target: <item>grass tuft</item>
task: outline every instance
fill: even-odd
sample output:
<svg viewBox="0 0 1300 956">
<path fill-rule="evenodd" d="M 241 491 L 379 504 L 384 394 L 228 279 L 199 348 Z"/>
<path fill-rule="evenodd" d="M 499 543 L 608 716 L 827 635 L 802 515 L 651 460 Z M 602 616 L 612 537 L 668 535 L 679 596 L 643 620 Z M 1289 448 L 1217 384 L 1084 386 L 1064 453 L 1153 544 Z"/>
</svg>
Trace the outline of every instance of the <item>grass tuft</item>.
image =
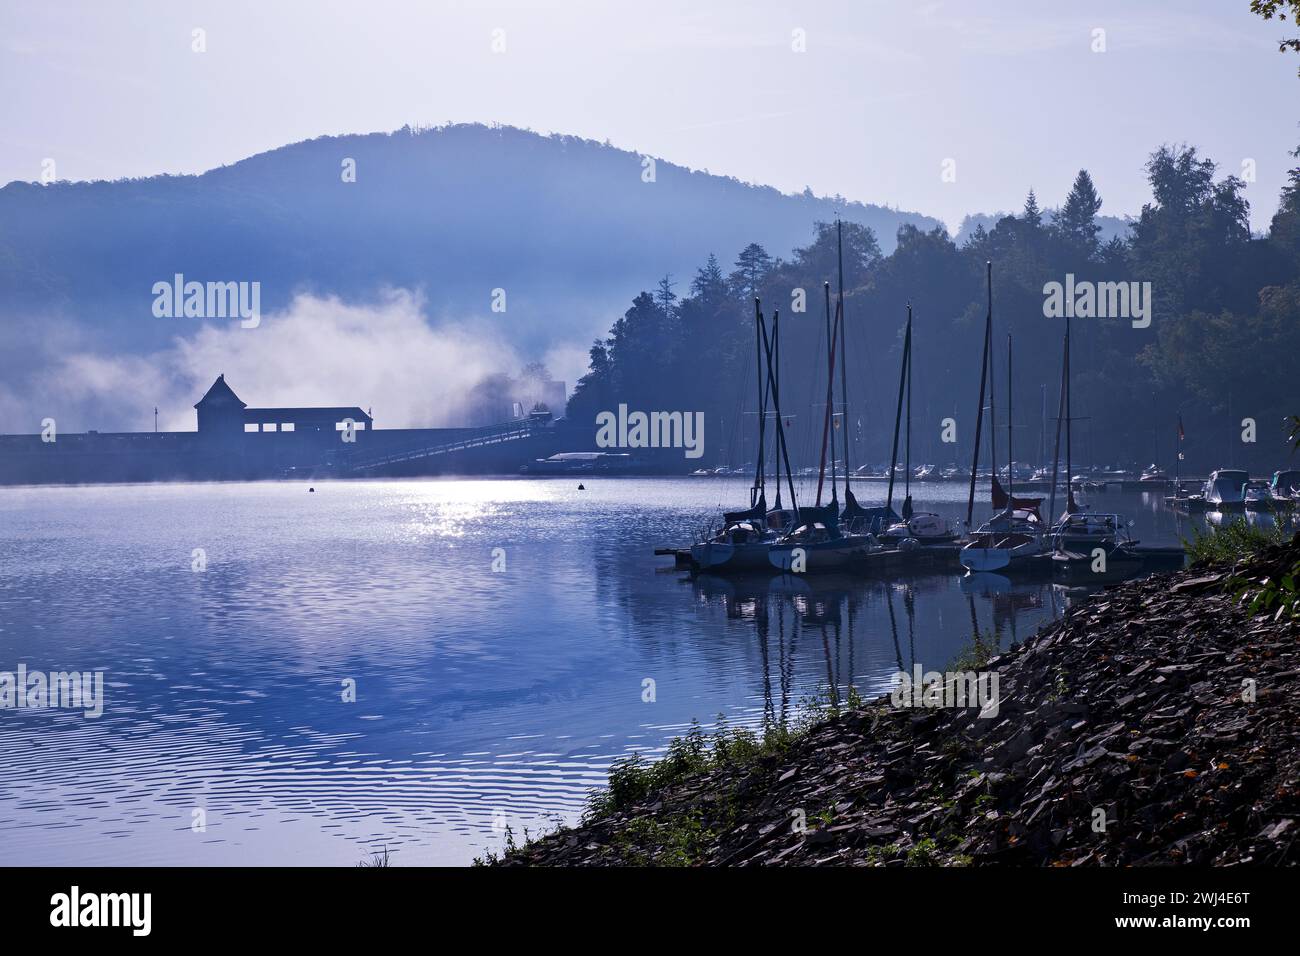
<svg viewBox="0 0 1300 956">
<path fill-rule="evenodd" d="M 388 868 L 391 864 L 390 852 L 386 847 L 379 851 L 372 851 L 370 857 L 363 859 L 357 863 L 357 867 L 362 868 Z"/>
</svg>

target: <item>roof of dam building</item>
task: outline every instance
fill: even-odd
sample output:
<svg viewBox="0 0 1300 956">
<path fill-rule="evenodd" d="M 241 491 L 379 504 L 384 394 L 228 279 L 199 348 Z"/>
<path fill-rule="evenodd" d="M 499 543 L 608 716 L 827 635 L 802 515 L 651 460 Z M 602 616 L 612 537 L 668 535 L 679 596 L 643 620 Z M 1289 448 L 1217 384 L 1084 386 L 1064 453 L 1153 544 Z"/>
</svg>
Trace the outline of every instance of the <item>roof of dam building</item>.
<svg viewBox="0 0 1300 956">
<path fill-rule="evenodd" d="M 361 423 L 369 424 L 373 422 L 372 416 L 358 406 L 279 407 L 250 407 L 241 400 L 225 380 L 222 372 L 194 408 L 206 410 L 216 410 L 224 408 L 242 410 L 242 418 L 247 423 L 272 422 L 291 422 L 297 424 L 332 424 L 348 419 Z"/>
</svg>

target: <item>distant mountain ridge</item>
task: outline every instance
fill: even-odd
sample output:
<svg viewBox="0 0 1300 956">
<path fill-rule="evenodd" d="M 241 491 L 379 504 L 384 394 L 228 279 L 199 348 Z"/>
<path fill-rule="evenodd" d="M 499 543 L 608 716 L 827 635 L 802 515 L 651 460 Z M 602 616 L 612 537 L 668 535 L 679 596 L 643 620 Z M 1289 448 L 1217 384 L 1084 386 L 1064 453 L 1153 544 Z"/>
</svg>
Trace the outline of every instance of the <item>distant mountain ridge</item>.
<svg viewBox="0 0 1300 956">
<path fill-rule="evenodd" d="M 422 291 L 430 316 L 498 323 L 526 352 L 591 339 L 641 291 L 669 273 L 684 289 L 697 265 L 712 251 L 727 268 L 747 242 L 758 242 L 779 257 L 813 237 L 813 222 L 840 215 L 872 227 L 886 252 L 903 222 L 929 229 L 941 224 L 932 217 L 833 198 L 793 195 L 656 160 L 653 182 L 644 182 L 642 155 L 589 140 L 495 126 L 455 125 L 429 129 L 324 137 L 289 145 L 195 176 L 160 176 L 110 182 L 11 183 L 0 190 L 0 307 L 8 316 L 58 316 L 83 325 L 82 341 L 100 349 L 144 353 L 195 327 L 151 315 L 151 286 L 181 273 L 188 281 L 260 281 L 262 312 L 280 310 L 301 292 L 365 302 L 390 287 Z M 355 181 L 345 182 L 344 164 L 355 163 Z M 491 309 L 498 298 L 507 307 L 504 316 Z"/>
</svg>

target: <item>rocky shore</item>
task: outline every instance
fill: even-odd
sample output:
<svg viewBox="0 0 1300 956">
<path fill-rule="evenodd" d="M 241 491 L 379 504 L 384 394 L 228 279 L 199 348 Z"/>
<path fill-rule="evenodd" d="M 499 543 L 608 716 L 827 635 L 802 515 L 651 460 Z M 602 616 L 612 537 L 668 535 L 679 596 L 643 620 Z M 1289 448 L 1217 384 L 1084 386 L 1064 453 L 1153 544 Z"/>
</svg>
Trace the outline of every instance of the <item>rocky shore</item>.
<svg viewBox="0 0 1300 956">
<path fill-rule="evenodd" d="M 1000 706 L 997 717 L 980 717 L 976 708 L 900 709 L 886 698 L 841 710 L 785 743 L 736 756 L 723 751 L 698 772 L 683 773 L 632 799 L 599 802 L 583 824 L 512 849 L 498 865 L 969 865 L 1112 866 L 1164 864 L 1293 865 L 1300 861 L 1300 622 L 1272 608 L 1252 614 L 1238 597 L 1240 576 L 1278 579 L 1300 560 L 1299 538 L 1233 568 L 1220 565 L 1155 576 L 1106 589 L 1033 638 L 981 666 L 999 673 Z"/>
</svg>

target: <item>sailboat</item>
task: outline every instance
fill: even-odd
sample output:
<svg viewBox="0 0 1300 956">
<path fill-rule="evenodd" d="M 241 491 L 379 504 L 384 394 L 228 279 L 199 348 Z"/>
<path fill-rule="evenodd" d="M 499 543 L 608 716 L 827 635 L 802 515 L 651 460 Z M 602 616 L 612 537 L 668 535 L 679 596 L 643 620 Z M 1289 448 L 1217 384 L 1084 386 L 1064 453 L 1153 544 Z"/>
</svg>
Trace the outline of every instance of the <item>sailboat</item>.
<svg viewBox="0 0 1300 956">
<path fill-rule="evenodd" d="M 1057 424 L 1056 451 L 1059 458 L 1062 428 L 1066 439 L 1065 459 L 1067 492 L 1065 510 L 1051 527 L 1052 561 L 1056 573 L 1062 575 L 1084 575 L 1124 573 L 1143 562 L 1136 548 L 1138 543 L 1131 535 L 1132 521 L 1117 513 L 1097 513 L 1079 506 L 1073 496 L 1071 386 L 1071 323 L 1067 315 L 1063 346 L 1061 389 Z M 1057 475 L 1054 469 L 1050 513 L 1054 512 Z"/>
<path fill-rule="evenodd" d="M 1053 553 L 1052 558 L 1056 573 L 1085 575 L 1123 573 L 1142 565 L 1142 556 L 1136 549 L 1138 541 L 1131 536 L 1130 529 L 1133 522 L 1118 514 L 1081 511 L 1067 514 L 1052 528 Z"/>
<path fill-rule="evenodd" d="M 950 523 L 934 512 L 918 512 L 914 510 L 910 490 L 911 477 L 912 347 L 913 316 L 910 302 L 907 307 L 907 315 L 893 443 L 893 467 L 890 472 L 886 509 L 893 522 L 879 535 L 883 543 L 906 549 L 929 543 L 953 542 L 957 536 Z M 904 494 L 901 519 L 892 510 L 894 480 L 897 462 L 900 422 L 905 396 L 907 408 L 905 448 L 903 468 Z M 917 478 L 928 477 L 934 466 L 927 466 L 930 470 L 918 472 Z"/>
<path fill-rule="evenodd" d="M 760 302 L 755 299 L 756 361 L 758 372 L 758 451 L 755 477 L 750 496 L 750 506 L 743 510 L 724 513 L 722 528 L 706 535 L 691 546 L 691 556 L 698 570 L 713 573 L 768 569 L 769 551 L 780 535 L 793 529 L 799 513 L 794 505 L 794 491 L 780 410 L 778 380 L 774 372 L 779 346 L 779 313 L 773 313 L 771 338 L 767 333 Z M 766 497 L 765 460 L 766 417 L 769 401 L 775 411 L 776 467 L 776 506 L 769 510 Z M 781 465 L 784 460 L 792 508 L 783 508 L 781 498 Z"/>
<path fill-rule="evenodd" d="M 992 492 L 995 515 L 971 534 L 968 542 L 959 553 L 960 563 L 970 572 L 1008 571 L 1021 569 L 1044 551 L 1044 528 L 1037 508 L 1041 499 L 1016 499 L 1014 495 L 1014 475 L 1012 449 L 1012 337 L 1007 335 L 1008 489 L 1003 493 L 997 478 L 996 450 L 993 441 L 994 427 L 990 429 L 993 462 Z M 987 265 L 988 300 L 980 394 L 980 410 L 977 422 L 975 462 L 972 467 L 971 494 L 968 506 L 968 520 L 973 511 L 974 477 L 978 470 L 978 445 L 986 381 L 991 385 L 992 355 L 991 351 L 992 319 L 991 262 Z M 995 424 L 993 394 L 989 388 L 990 425 Z"/>
<path fill-rule="evenodd" d="M 863 523 L 870 520 L 874 509 L 864 509 L 859 506 L 849 486 L 851 469 L 846 446 L 845 469 L 845 510 L 841 515 L 836 492 L 835 456 L 833 439 L 835 362 L 838 344 L 843 364 L 845 335 L 844 328 L 842 249 L 842 225 L 837 223 L 840 261 L 839 295 L 833 324 L 830 311 L 830 283 L 824 282 L 828 352 L 828 379 L 816 502 L 814 506 L 799 508 L 795 528 L 778 539 L 768 553 L 770 564 L 786 573 L 815 573 L 842 570 L 855 564 L 871 553 L 881 550 L 881 546 L 872 532 L 861 530 Z M 831 497 L 828 505 L 822 506 L 822 493 L 827 461 L 828 442 L 830 447 L 831 473 Z M 841 381 L 847 414 L 847 375 L 841 363 Z M 840 526 L 843 519 L 848 531 Z"/>
<path fill-rule="evenodd" d="M 845 427 L 844 444 L 844 476 L 845 498 L 843 509 L 839 516 L 841 527 L 850 534 L 861 535 L 871 535 L 899 519 L 889 504 L 883 507 L 863 507 L 857 500 L 851 488 L 851 477 L 854 472 L 851 451 L 853 429 L 847 425 L 850 407 L 847 389 L 847 359 L 846 333 L 847 319 L 845 310 L 842 229 L 842 221 L 837 220 L 837 319 L 840 362 L 841 395 Z M 832 450 L 832 500 L 834 500 L 834 456 Z M 829 293 L 829 284 L 825 284 L 824 289 Z"/>
</svg>

